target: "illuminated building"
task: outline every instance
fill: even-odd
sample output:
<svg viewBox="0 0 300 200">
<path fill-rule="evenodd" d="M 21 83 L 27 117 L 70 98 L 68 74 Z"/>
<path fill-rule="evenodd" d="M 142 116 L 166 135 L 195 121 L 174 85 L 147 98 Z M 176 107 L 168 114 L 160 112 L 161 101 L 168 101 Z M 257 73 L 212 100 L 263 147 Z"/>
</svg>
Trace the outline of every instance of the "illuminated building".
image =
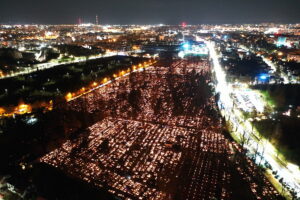
<svg viewBox="0 0 300 200">
<path fill-rule="evenodd" d="M 287 60 L 290 61 L 294 61 L 300 63 L 300 51 L 296 52 L 292 52 L 287 54 Z"/>
</svg>

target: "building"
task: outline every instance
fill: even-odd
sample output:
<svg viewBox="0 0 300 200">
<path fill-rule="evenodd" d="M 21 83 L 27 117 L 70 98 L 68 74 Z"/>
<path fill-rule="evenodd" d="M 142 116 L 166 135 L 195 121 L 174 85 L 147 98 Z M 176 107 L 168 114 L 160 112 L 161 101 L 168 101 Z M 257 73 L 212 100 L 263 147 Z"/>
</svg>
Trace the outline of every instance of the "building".
<svg viewBox="0 0 300 200">
<path fill-rule="evenodd" d="M 300 51 L 295 51 L 297 52 L 293 51 L 295 52 L 291 52 L 287 54 L 287 60 L 290 61 L 297 61 L 295 62 L 300 63 Z"/>
</svg>

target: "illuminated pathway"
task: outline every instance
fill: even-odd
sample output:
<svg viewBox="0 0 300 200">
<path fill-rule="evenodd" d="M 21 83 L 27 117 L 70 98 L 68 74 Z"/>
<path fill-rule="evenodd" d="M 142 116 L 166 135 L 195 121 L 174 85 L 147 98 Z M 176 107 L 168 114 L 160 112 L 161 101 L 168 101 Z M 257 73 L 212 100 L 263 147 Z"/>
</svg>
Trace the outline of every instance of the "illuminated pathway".
<svg viewBox="0 0 300 200">
<path fill-rule="evenodd" d="M 287 163 L 285 167 L 282 161 L 277 158 L 276 150 L 272 144 L 267 140 L 258 138 L 262 138 L 259 134 L 253 132 L 251 123 L 241 114 L 239 110 L 234 108 L 233 105 L 234 104 L 233 100 L 230 96 L 232 89 L 230 85 L 226 81 L 226 75 L 219 63 L 218 59 L 219 57 L 216 52 L 213 43 L 207 41 L 206 43 L 209 49 L 216 77 L 216 90 L 220 95 L 220 100 L 218 104 L 221 110 L 222 114 L 231 124 L 236 130 L 233 134 L 239 139 L 248 138 L 248 142 L 246 146 L 245 146 L 249 151 L 253 153 L 257 151 L 261 154 L 263 159 L 269 163 L 272 167 L 273 171 L 277 171 L 279 176 L 278 179 L 283 178 L 283 182 L 285 182 L 288 186 L 296 191 L 298 197 L 300 197 L 300 174 L 299 167 L 291 163 Z M 261 162 L 260 157 L 257 161 L 257 163 Z"/>
<path fill-rule="evenodd" d="M 81 57 L 75 57 L 75 60 L 68 61 L 64 62 L 59 62 L 59 60 L 52 61 L 45 63 L 36 64 L 30 67 L 30 70 L 29 68 L 25 68 L 24 70 L 19 72 L 15 72 L 11 74 L 2 76 L 0 78 L 1 79 L 9 78 L 21 75 L 29 74 L 34 72 L 48 69 L 56 66 L 70 64 L 82 62 L 90 60 L 93 60 L 101 58 L 109 57 L 119 55 L 121 54 L 118 52 L 109 52 L 103 55 L 102 54 L 98 55 L 90 56 L 89 58 Z"/>
<path fill-rule="evenodd" d="M 74 95 L 73 97 L 72 93 L 68 93 L 65 98 L 66 98 L 67 102 L 72 101 L 79 98 L 96 90 L 107 85 L 112 83 L 114 81 L 110 80 L 104 81 L 108 78 L 105 78 L 101 81 L 104 83 L 97 86 L 97 84 L 95 81 L 94 83 L 96 86 L 78 95 Z M 152 64 L 156 63 L 156 61 L 152 62 L 146 63 L 143 64 L 139 64 L 137 67 L 133 66 L 131 72 L 129 67 L 127 70 L 127 72 L 126 72 L 123 70 L 118 76 L 115 74 L 113 75 L 116 75 L 115 80 L 115 81 L 127 76 L 131 74 L 131 73 L 140 72 L 146 69 L 147 67 L 152 66 Z"/>
</svg>

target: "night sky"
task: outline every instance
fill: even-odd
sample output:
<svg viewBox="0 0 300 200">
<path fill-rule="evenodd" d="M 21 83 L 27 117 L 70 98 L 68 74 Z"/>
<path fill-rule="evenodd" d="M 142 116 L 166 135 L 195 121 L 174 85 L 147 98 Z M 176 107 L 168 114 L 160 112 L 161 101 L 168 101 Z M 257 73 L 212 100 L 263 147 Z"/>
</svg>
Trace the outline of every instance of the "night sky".
<svg viewBox="0 0 300 200">
<path fill-rule="evenodd" d="M 211 24 L 232 23 L 257 23 L 264 22 L 287 23 L 300 23 L 300 0 L 0 0 L 0 23 L 28 23 L 51 24 L 73 24 L 78 22 L 80 16 L 84 22 L 95 23 L 95 14 L 99 15 L 100 24 L 157 24 L 161 23 L 168 24 L 178 24 L 185 20 L 189 24 L 198 24 L 207 23 Z"/>
</svg>

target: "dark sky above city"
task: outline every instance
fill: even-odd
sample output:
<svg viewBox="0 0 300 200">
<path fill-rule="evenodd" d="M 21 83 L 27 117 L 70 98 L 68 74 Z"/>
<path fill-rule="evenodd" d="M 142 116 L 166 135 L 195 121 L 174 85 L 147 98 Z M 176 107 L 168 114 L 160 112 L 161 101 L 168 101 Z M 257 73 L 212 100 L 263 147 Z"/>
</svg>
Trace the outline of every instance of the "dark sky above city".
<svg viewBox="0 0 300 200">
<path fill-rule="evenodd" d="M 161 23 L 168 24 L 178 24 L 185 20 L 189 24 L 196 24 L 209 23 L 213 24 L 228 23 L 252 23 L 267 22 L 290 23 L 296 23 L 300 22 L 300 0 L 1 0 L 0 5 L 0 23 L 28 23 L 51 24 L 60 24 L 64 23 L 71 24 L 77 23 L 80 16 L 84 22 L 95 23 L 95 14 L 99 15 L 100 24 L 157 24 Z"/>
</svg>

